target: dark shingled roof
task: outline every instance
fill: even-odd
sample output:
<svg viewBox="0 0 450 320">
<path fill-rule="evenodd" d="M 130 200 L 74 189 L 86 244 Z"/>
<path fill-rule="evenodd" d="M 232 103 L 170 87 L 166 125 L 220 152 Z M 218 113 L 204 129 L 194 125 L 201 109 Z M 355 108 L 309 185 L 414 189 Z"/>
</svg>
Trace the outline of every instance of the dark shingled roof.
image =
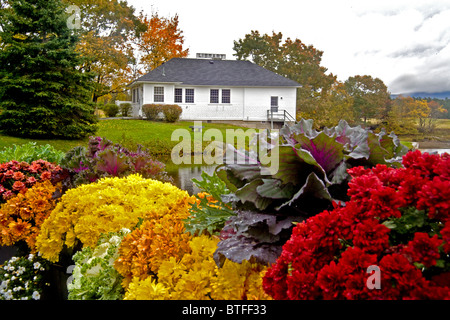
<svg viewBox="0 0 450 320">
<path fill-rule="evenodd" d="M 230 60 L 214 60 L 202 59 L 174 58 L 136 80 L 135 82 L 152 82 L 181 83 L 185 85 L 225 86 L 269 87 L 300 87 L 298 83 L 268 70 L 248 61 Z"/>
</svg>

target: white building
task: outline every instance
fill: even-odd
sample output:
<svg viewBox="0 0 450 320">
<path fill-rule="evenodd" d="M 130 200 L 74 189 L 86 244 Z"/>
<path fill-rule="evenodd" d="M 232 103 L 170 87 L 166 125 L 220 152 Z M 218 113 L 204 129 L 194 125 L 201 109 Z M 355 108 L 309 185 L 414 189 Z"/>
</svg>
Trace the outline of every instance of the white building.
<svg viewBox="0 0 450 320">
<path fill-rule="evenodd" d="M 296 82 L 279 75 L 248 61 L 174 58 L 135 81 L 129 86 L 132 94 L 133 116 L 137 117 L 142 116 L 142 106 L 146 104 L 177 104 L 183 108 L 181 120 L 224 121 L 238 121 L 265 122 L 274 119 L 280 121 L 289 121 L 296 116 L 296 96 L 297 88 L 301 86 Z"/>
</svg>

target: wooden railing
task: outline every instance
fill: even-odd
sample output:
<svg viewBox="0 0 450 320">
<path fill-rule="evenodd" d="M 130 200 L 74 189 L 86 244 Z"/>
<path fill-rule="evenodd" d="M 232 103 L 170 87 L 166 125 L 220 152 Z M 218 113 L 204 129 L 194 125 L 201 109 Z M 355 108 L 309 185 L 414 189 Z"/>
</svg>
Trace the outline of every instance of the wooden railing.
<svg viewBox="0 0 450 320">
<path fill-rule="evenodd" d="M 283 123 L 290 122 L 294 122 L 295 124 L 296 120 L 295 117 L 292 116 L 288 111 L 284 110 L 279 110 L 276 112 L 273 111 L 269 109 L 268 111 L 267 109 L 267 119 L 268 121 L 279 122 L 285 122 Z"/>
</svg>

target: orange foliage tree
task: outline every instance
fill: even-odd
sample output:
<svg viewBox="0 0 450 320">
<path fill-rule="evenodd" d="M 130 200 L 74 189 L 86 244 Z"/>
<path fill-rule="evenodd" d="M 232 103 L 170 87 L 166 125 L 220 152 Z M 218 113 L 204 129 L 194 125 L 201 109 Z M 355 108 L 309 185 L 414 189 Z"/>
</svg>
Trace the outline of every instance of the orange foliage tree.
<svg viewBox="0 0 450 320">
<path fill-rule="evenodd" d="M 187 57 L 190 49 L 183 49 L 184 38 L 183 33 L 179 28 L 179 19 L 177 14 L 172 18 L 167 18 L 159 17 L 157 13 L 153 13 L 151 17 L 143 16 L 141 13 L 141 22 L 147 26 L 147 31 L 142 34 L 136 43 L 138 48 L 141 53 L 141 63 L 147 72 L 151 71 L 172 58 L 183 57 Z"/>
</svg>

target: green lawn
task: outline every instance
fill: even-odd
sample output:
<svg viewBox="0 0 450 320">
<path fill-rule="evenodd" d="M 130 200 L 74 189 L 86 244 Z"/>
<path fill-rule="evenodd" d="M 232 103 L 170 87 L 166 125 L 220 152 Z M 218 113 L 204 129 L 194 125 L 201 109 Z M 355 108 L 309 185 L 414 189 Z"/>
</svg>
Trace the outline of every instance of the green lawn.
<svg viewBox="0 0 450 320">
<path fill-rule="evenodd" d="M 135 149 L 138 143 L 149 149 L 155 155 L 169 155 L 171 149 L 179 142 L 170 140 L 174 130 L 179 129 L 188 129 L 193 140 L 194 134 L 189 127 L 193 125 L 193 122 L 186 122 L 182 121 L 175 123 L 154 122 L 142 120 L 126 120 L 116 119 L 114 120 L 103 120 L 99 121 L 99 128 L 97 136 L 106 138 L 116 143 L 120 143 L 130 149 Z M 39 145 L 49 144 L 59 150 L 66 152 L 75 146 L 87 144 L 88 139 L 80 140 L 52 140 L 30 139 L 11 137 L 0 134 L 0 150 L 5 147 L 8 147 L 14 144 L 24 144 L 30 141 L 34 141 Z M 203 122 L 204 130 L 215 128 L 220 130 L 225 140 L 226 129 L 239 129 L 239 127 L 222 124 L 210 124 Z"/>
</svg>

